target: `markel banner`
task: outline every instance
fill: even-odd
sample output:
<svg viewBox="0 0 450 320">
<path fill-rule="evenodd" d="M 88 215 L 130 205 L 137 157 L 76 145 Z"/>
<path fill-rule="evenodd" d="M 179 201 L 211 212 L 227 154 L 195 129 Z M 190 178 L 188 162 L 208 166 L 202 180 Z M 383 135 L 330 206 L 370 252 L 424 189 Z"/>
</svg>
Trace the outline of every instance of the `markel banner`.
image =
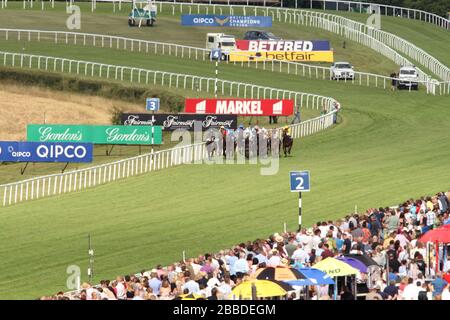
<svg viewBox="0 0 450 320">
<path fill-rule="evenodd" d="M 31 124 L 27 126 L 27 140 L 39 142 L 81 142 L 99 144 L 143 145 L 155 145 L 162 144 L 162 128 L 158 126 L 144 126 L 140 127 L 120 126 L 75 125 L 47 125 Z"/>
<path fill-rule="evenodd" d="M 4 141 L 0 141 L 0 161 L 9 162 L 58 162 L 81 163 L 90 163 L 93 159 L 93 145 L 90 143 L 60 143 L 38 142 L 24 142 Z"/>
<path fill-rule="evenodd" d="M 213 114 L 209 115 L 193 114 L 160 114 L 138 113 L 126 113 L 121 115 L 121 122 L 123 125 L 146 126 L 161 126 L 163 130 L 172 131 L 178 129 L 183 129 L 193 131 L 195 122 L 199 122 L 203 131 L 213 128 L 214 129 L 219 129 L 222 125 L 226 128 L 235 129 L 237 128 L 237 115 L 223 115 Z"/>
<path fill-rule="evenodd" d="M 298 40 L 294 41 L 288 40 L 236 40 L 236 46 L 238 50 L 245 51 L 252 51 L 256 52 L 267 51 L 273 52 L 282 51 L 306 52 L 315 51 L 330 51 L 330 42 L 327 40 L 313 40 L 309 41 L 303 40 Z"/>
<path fill-rule="evenodd" d="M 293 114 L 294 108 L 294 100 L 276 99 L 209 99 L 187 98 L 185 101 L 185 112 L 189 113 L 204 114 L 232 114 L 246 116 L 288 116 Z"/>
<path fill-rule="evenodd" d="M 232 62 L 257 62 L 277 60 L 281 61 L 302 62 L 334 62 L 334 56 L 333 51 L 312 51 L 304 52 L 282 51 L 262 51 L 258 52 L 248 51 L 234 51 L 229 53 L 229 61 Z"/>
</svg>

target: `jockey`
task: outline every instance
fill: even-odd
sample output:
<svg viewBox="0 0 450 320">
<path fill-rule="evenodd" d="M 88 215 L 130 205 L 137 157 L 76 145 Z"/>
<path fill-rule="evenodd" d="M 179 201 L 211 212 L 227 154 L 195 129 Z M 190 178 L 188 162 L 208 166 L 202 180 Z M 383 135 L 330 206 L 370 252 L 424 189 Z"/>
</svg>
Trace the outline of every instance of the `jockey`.
<svg viewBox="0 0 450 320">
<path fill-rule="evenodd" d="M 227 135 L 227 131 L 224 126 L 221 126 L 220 128 L 220 132 L 223 138 L 224 139 L 225 139 Z"/>
<path fill-rule="evenodd" d="M 290 130 L 289 126 L 284 126 L 282 130 L 283 134 L 286 134 L 289 138 L 290 136 Z"/>
</svg>

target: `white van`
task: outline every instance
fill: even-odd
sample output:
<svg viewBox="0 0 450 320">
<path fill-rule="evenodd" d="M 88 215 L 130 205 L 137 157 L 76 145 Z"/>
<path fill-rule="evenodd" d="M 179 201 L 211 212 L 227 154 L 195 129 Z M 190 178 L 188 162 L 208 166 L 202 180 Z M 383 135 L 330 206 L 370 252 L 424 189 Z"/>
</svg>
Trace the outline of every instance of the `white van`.
<svg viewBox="0 0 450 320">
<path fill-rule="evenodd" d="M 206 48 L 209 50 L 217 49 L 221 49 L 221 60 L 226 60 L 228 57 L 229 53 L 236 50 L 236 41 L 234 36 L 230 35 L 226 35 L 222 33 L 208 33 L 207 35 L 206 44 Z"/>
</svg>

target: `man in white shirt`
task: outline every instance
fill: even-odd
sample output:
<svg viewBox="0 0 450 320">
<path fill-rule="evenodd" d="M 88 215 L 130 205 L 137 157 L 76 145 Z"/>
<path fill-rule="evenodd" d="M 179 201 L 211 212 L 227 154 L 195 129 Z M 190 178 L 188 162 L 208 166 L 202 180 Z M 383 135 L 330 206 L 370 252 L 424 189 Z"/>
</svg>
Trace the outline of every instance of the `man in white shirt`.
<svg viewBox="0 0 450 320">
<path fill-rule="evenodd" d="M 436 215 L 434 211 L 433 210 L 429 210 L 426 214 L 427 222 L 427 226 L 431 228 L 431 230 L 434 226 L 435 221 L 436 219 Z"/>
<path fill-rule="evenodd" d="M 402 296 L 403 296 L 403 300 L 418 300 L 418 294 L 420 289 L 421 289 L 420 285 L 418 288 L 417 284 L 414 284 L 413 282 L 413 278 L 409 278 L 408 281 L 408 285 L 404 288 Z"/>
<path fill-rule="evenodd" d="M 270 257 L 268 262 L 268 266 L 275 267 L 280 265 L 281 263 L 281 258 L 278 253 L 278 251 L 274 249 L 271 253 L 271 257 Z"/>
<path fill-rule="evenodd" d="M 291 258 L 296 261 L 300 262 L 302 264 L 306 264 L 309 258 L 309 256 L 303 248 L 301 244 L 299 244 L 298 243 L 297 248 L 293 253 Z"/>
<path fill-rule="evenodd" d="M 441 299 L 444 300 L 450 300 L 450 284 L 446 286 L 442 292 Z"/>
<path fill-rule="evenodd" d="M 239 255 L 239 259 L 235 262 L 234 266 L 234 270 L 237 274 L 239 272 L 244 274 L 248 273 L 249 269 L 248 263 L 247 262 L 245 258 L 246 258 L 246 254 L 243 252 L 242 251 Z"/>
<path fill-rule="evenodd" d="M 199 284 L 192 279 L 188 271 L 186 271 L 185 274 L 186 277 L 185 284 L 181 286 L 183 293 L 185 289 L 188 289 L 188 294 L 198 294 L 198 293 L 200 290 Z"/>
<path fill-rule="evenodd" d="M 123 284 L 124 280 L 123 277 L 119 276 L 116 278 L 117 284 L 116 288 L 117 292 L 117 296 L 118 300 L 126 300 L 127 296 L 126 295 L 126 289 L 124 283 Z"/>
<path fill-rule="evenodd" d="M 306 246 L 308 245 L 311 240 L 312 232 L 312 230 L 305 231 L 307 230 L 303 229 L 301 233 L 297 234 L 296 238 L 297 242 L 298 243 L 305 247 Z"/>
</svg>

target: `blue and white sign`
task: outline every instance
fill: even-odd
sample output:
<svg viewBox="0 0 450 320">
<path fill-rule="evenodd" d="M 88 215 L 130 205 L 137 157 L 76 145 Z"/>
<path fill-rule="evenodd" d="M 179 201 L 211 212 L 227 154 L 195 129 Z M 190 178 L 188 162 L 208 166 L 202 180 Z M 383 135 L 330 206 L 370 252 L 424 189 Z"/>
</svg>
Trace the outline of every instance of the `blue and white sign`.
<svg viewBox="0 0 450 320">
<path fill-rule="evenodd" d="M 0 162 L 59 162 L 82 163 L 88 163 L 93 161 L 93 144 L 89 143 L 64 143 L 32 142 L 22 142 L 0 141 Z"/>
<path fill-rule="evenodd" d="M 205 15 L 185 14 L 181 16 L 181 25 L 186 26 L 202 26 L 209 27 L 213 26 L 222 27 L 241 27 L 245 28 L 272 27 L 272 16 L 236 16 L 214 15 Z"/>
<path fill-rule="evenodd" d="M 310 191 L 310 172 L 308 171 L 291 171 L 290 174 L 290 188 L 291 192 L 306 192 Z"/>
<path fill-rule="evenodd" d="M 211 60 L 220 60 L 222 55 L 221 49 L 212 49 L 211 52 Z"/>
<path fill-rule="evenodd" d="M 158 98 L 147 98 L 146 101 L 146 110 L 149 111 L 159 111 L 160 107 L 160 99 Z"/>
</svg>

